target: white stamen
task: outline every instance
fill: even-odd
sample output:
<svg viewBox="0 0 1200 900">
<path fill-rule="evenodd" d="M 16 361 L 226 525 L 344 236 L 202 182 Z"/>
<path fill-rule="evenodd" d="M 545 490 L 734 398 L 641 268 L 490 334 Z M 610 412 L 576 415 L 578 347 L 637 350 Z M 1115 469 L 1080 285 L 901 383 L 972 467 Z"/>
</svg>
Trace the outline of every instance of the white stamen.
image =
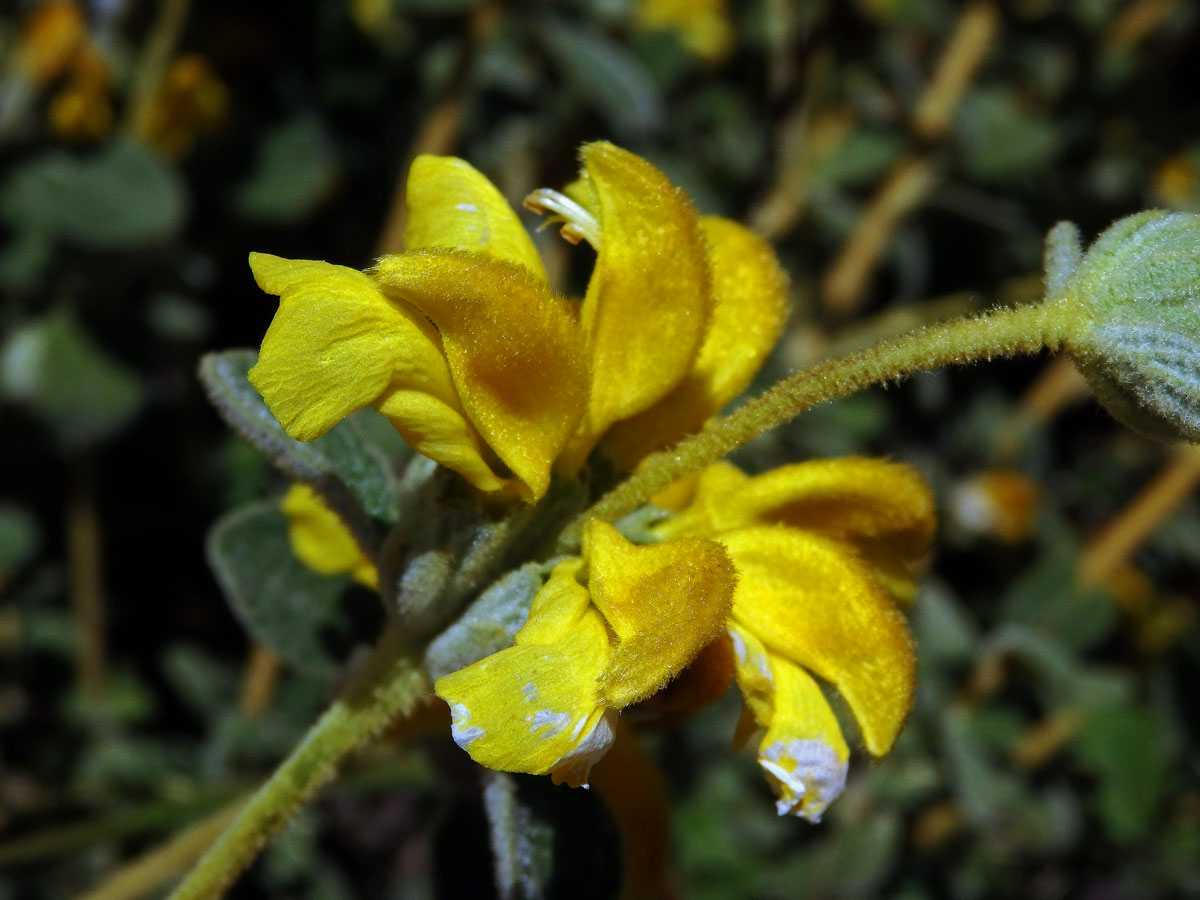
<svg viewBox="0 0 1200 900">
<path fill-rule="evenodd" d="M 600 249 L 602 230 L 599 222 L 592 214 L 566 195 L 547 188 L 539 188 L 526 196 L 524 200 L 525 207 L 540 214 L 554 213 L 545 224 L 549 224 L 560 221 L 565 223 L 560 231 L 563 238 L 574 244 L 586 239 L 596 250 Z"/>
</svg>

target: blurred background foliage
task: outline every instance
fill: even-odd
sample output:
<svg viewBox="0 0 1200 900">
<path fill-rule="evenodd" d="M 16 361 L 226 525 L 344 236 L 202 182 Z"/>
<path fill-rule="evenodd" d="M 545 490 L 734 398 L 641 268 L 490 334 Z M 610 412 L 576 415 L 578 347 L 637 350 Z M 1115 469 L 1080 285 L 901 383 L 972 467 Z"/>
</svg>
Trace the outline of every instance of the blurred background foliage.
<svg viewBox="0 0 1200 900">
<path fill-rule="evenodd" d="M 379 614 L 363 589 L 296 568 L 276 506 L 285 482 L 211 413 L 193 373 L 205 350 L 257 346 L 275 307 L 252 283 L 248 250 L 362 266 L 398 245 L 404 217 L 394 193 L 417 152 L 467 157 L 516 202 L 531 188 L 571 181 L 580 142 L 610 138 L 651 159 L 691 193 L 702 210 L 744 220 L 772 239 L 794 280 L 792 325 L 761 382 L 884 335 L 991 303 L 1036 299 L 1042 234 L 1065 217 L 1093 235 L 1114 218 L 1151 205 L 1200 212 L 1200 8 L 1186 0 L 837 0 L 478 2 L 474 0 L 322 0 L 297 3 L 165 0 L 9 0 L 0 19 L 0 591 L 0 899 L 152 896 L 214 837 L 236 799 L 282 757 L 325 703 Z M 1123 432 L 1086 399 L 1070 365 L 1041 359 L 924 376 L 817 410 L 743 450 L 738 460 L 750 469 L 823 454 L 879 453 L 914 462 L 936 487 L 943 516 L 939 545 L 910 616 L 922 659 L 916 708 L 895 753 L 876 767 L 856 759 L 847 791 L 820 826 L 778 817 L 752 758 L 727 748 L 736 709 L 728 699 L 673 730 L 646 735 L 671 795 L 673 897 L 1167 897 L 1200 895 L 1200 634 L 1196 626 L 1200 559 L 1200 455 Z M 274 843 L 232 896 L 318 898 L 487 896 L 491 882 L 478 776 L 435 713 L 356 761 L 344 779 Z M 590 261 L 546 231 L 538 237 L 553 279 L 579 293 Z M 575 792 L 575 839 L 586 848 L 614 830 L 599 801 Z M 209 542 L 221 584 L 205 562 L 206 532 L 233 509 L 264 523 L 253 546 L 224 531 Z M 281 595 L 308 617 L 264 624 L 238 594 Z M 571 896 L 609 896 L 611 877 L 572 885 Z M 318 652 L 304 643 L 319 628 L 340 632 Z"/>
</svg>

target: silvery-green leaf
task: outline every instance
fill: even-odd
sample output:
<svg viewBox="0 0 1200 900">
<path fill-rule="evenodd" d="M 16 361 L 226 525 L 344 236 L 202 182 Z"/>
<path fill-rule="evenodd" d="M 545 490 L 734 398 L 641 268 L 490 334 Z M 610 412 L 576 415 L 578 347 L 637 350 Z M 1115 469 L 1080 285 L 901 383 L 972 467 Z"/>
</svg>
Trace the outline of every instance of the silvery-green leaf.
<svg viewBox="0 0 1200 900">
<path fill-rule="evenodd" d="M 297 441 L 287 435 L 245 376 L 258 356 L 253 350 L 234 350 L 206 355 L 200 362 L 199 375 L 209 397 L 224 420 L 289 477 L 312 485 L 339 510 L 343 505 L 335 495 L 340 485 L 350 492 L 356 504 L 370 515 L 393 524 L 399 517 L 400 487 L 395 467 L 406 454 L 397 434 L 373 409 L 362 410 L 342 422 L 324 436 L 308 443 Z"/>
<path fill-rule="evenodd" d="M 525 623 L 532 600 L 543 583 L 542 564 L 529 563 L 501 578 L 481 594 L 452 625 L 431 642 L 426 652 L 425 663 L 432 680 L 457 671 L 489 655 L 511 646 L 515 634 Z"/>
<path fill-rule="evenodd" d="M 324 577 L 303 566 L 294 556 L 287 537 L 287 521 L 275 499 L 240 508 L 218 520 L 209 533 L 206 549 L 208 560 L 232 610 L 250 635 L 296 668 L 317 675 L 333 675 L 341 661 L 337 645 L 346 621 L 338 602 L 349 583 L 347 578 Z"/>
</svg>

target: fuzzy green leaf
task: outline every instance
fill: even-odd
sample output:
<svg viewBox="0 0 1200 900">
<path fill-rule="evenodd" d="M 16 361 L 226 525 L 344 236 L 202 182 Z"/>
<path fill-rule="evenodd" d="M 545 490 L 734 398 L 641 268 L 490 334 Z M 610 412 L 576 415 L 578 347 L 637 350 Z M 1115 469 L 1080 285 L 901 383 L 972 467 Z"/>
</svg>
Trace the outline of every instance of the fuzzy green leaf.
<svg viewBox="0 0 1200 900">
<path fill-rule="evenodd" d="M 338 600 L 349 583 L 348 579 L 321 576 L 302 565 L 293 554 L 287 538 L 287 521 L 274 499 L 244 507 L 222 517 L 209 532 L 206 549 L 207 557 L 231 609 L 251 636 L 298 669 L 317 675 L 335 674 L 341 659 L 336 647 L 342 637 L 344 621 Z"/>
<path fill-rule="evenodd" d="M 403 445 L 398 436 L 373 409 L 362 410 L 345 420 L 325 435 L 311 442 L 299 442 L 287 435 L 245 377 L 258 355 L 251 350 L 233 350 L 206 355 L 201 361 L 199 374 L 211 401 L 224 420 L 290 478 L 310 484 L 325 496 L 343 486 L 365 512 L 393 524 L 399 517 L 400 488 L 394 465 L 404 456 Z M 341 505 L 333 497 L 335 510 Z"/>
</svg>

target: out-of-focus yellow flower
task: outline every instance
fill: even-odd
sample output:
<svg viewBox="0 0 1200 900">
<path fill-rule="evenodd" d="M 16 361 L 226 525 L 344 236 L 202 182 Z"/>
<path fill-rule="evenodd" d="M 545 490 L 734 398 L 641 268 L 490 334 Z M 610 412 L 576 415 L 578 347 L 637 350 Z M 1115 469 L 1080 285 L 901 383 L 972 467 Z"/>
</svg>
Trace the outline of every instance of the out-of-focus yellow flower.
<svg viewBox="0 0 1200 900">
<path fill-rule="evenodd" d="M 114 118 L 113 108 L 110 93 L 110 75 L 107 63 L 99 53 L 90 47 L 86 47 L 76 55 L 71 67 L 72 73 L 68 82 L 54 97 L 50 105 L 48 117 L 51 129 L 59 138 L 70 141 L 97 141 L 111 130 Z"/>
<path fill-rule="evenodd" d="M 785 278 L 767 244 L 734 222 L 698 216 L 689 199 L 648 162 L 606 142 L 584 146 L 582 177 L 563 193 L 542 189 L 531 194 L 526 205 L 558 215 L 567 238 L 588 240 L 598 251 L 595 268 L 583 301 L 575 303 L 553 293 L 532 241 L 492 183 L 461 159 L 425 156 L 416 159 L 408 178 L 406 252 L 384 258 L 367 274 L 335 265 L 251 254 L 251 265 L 260 287 L 281 299 L 250 379 L 289 435 L 302 441 L 317 437 L 354 410 L 370 403 L 382 412 L 417 451 L 463 475 L 480 492 L 536 500 L 546 492 L 553 467 L 572 473 L 597 444 L 622 467 L 631 468 L 641 456 L 695 430 L 745 387 L 774 343 L 784 320 Z"/>
<path fill-rule="evenodd" d="M 878 460 L 849 458 L 788 465 L 752 478 L 726 462 L 713 465 L 692 482 L 692 497 L 680 497 L 680 489 L 658 500 L 678 511 L 657 529 L 664 538 L 707 537 L 722 543 L 739 574 L 729 626 L 736 656 L 736 677 L 747 704 L 743 736 L 757 724 L 765 729 L 757 759 L 778 796 L 778 810 L 816 821 L 844 786 L 849 752 L 838 723 L 812 673 L 835 687 L 847 701 L 868 751 L 876 757 L 888 753 L 911 707 L 915 661 L 911 639 L 896 600 L 911 598 L 915 586 L 910 566 L 925 553 L 935 525 L 934 501 L 922 479 L 909 466 Z"/>
<path fill-rule="evenodd" d="M 643 547 L 632 545 L 608 524 L 591 519 L 584 532 L 583 556 L 560 562 L 533 601 L 526 623 L 516 635 L 513 646 L 436 681 L 435 692 L 451 706 L 454 740 L 480 764 L 498 770 L 546 774 L 575 786 L 587 783 L 588 771 L 612 744 L 618 710 L 657 692 L 725 629 L 736 576 L 726 553 L 716 542 L 688 537 Z"/>
<path fill-rule="evenodd" d="M 151 144 L 169 156 L 180 156 L 190 151 L 200 136 L 217 128 L 224 119 L 228 103 L 228 89 L 212 70 L 206 59 L 198 54 L 186 54 L 173 60 L 167 70 L 154 102 L 147 108 L 144 120 L 138 123 L 139 133 Z"/>
<path fill-rule="evenodd" d="M 1032 530 L 1041 493 L 1036 483 L 1023 473 L 1006 469 L 995 469 L 977 474 L 958 485 L 951 494 L 949 501 L 950 514 L 959 526 L 969 532 L 988 535 L 1006 543 L 1017 543 L 1028 539 Z"/>
<path fill-rule="evenodd" d="M 681 43 L 697 57 L 712 62 L 719 62 L 728 56 L 733 44 L 733 30 L 730 20 L 726 0 L 640 0 L 635 11 L 635 24 L 644 30 L 668 30 L 678 33 Z"/>
<path fill-rule="evenodd" d="M 50 0 L 41 5 L 28 21 L 18 47 L 16 58 L 18 68 L 27 80 L 38 86 L 43 86 L 64 74 L 88 39 L 87 23 L 82 10 L 74 0 Z"/>
<path fill-rule="evenodd" d="M 1153 174 L 1151 180 L 1151 192 L 1156 202 L 1173 209 L 1193 210 L 1200 206 L 1200 152 L 1193 152 L 1187 153 L 1179 153 L 1163 161 Z"/>
<path fill-rule="evenodd" d="M 337 575 L 348 574 L 361 584 L 374 590 L 379 588 L 378 574 L 375 565 L 363 552 L 341 520 L 324 502 L 318 493 L 306 484 L 292 484 L 280 507 L 288 521 L 288 537 L 293 552 L 300 561 L 313 570 L 324 575 Z"/>
</svg>

